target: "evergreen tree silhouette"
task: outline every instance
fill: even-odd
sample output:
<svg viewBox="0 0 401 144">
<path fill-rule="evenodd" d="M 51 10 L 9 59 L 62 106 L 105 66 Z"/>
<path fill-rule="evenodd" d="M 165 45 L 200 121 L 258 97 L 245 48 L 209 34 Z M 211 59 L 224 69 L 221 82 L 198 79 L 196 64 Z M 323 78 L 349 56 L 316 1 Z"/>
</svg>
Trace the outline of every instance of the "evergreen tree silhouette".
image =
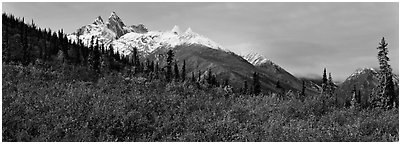
<svg viewBox="0 0 401 144">
<path fill-rule="evenodd" d="M 383 37 L 380 42 L 378 48 L 377 46 L 378 51 L 379 49 L 377 58 L 378 58 L 380 68 L 379 75 L 379 82 L 377 94 L 377 97 L 373 98 L 373 101 L 374 105 L 381 107 L 385 109 L 390 109 L 396 106 L 398 102 L 398 98 L 396 98 L 395 89 L 393 79 L 392 69 L 388 63 L 390 60 L 388 56 L 388 48 L 387 50 L 388 42 L 387 44 L 384 37 Z"/>
<path fill-rule="evenodd" d="M 244 81 L 243 92 L 244 94 L 248 94 L 248 81 L 246 80 Z"/>
<path fill-rule="evenodd" d="M 326 72 L 326 68 L 324 68 L 323 76 L 322 81 L 322 91 L 323 93 L 326 92 L 327 88 L 327 80 L 328 82 Z"/>
<path fill-rule="evenodd" d="M 2 16 L 3 19 L 3 25 L 6 25 L 4 29 L 3 27 L 3 37 L 2 46 L 3 52 L 2 50 L 3 59 L 2 57 L 3 62 L 8 63 L 10 59 L 11 56 L 10 55 L 9 41 L 8 24 L 9 23 L 4 21 L 5 19 L 6 21 L 6 16 L 4 12 Z"/>
<path fill-rule="evenodd" d="M 178 80 L 180 79 L 180 75 L 177 63 L 175 60 L 174 67 L 174 77 L 177 81 Z"/>
<path fill-rule="evenodd" d="M 303 96 L 307 95 L 305 93 L 306 88 L 305 83 L 305 81 L 302 81 L 302 86 L 301 95 Z"/>
<path fill-rule="evenodd" d="M 211 85 L 212 85 L 212 70 L 209 68 L 208 72 L 207 83 Z"/>
<path fill-rule="evenodd" d="M 257 95 L 260 94 L 261 90 L 261 87 L 259 79 L 258 73 L 254 72 L 253 75 L 253 94 Z"/>
<path fill-rule="evenodd" d="M 192 74 L 191 81 L 194 82 L 196 81 L 194 72 L 192 72 Z"/>
<path fill-rule="evenodd" d="M 23 24 L 21 24 L 21 30 L 22 28 L 21 35 L 22 51 L 23 55 L 22 60 L 22 64 L 24 65 L 28 65 L 30 56 L 29 57 L 29 52 L 27 31 L 28 31 L 25 25 Z M 24 23 L 24 19 L 23 17 L 22 23 Z"/>
<path fill-rule="evenodd" d="M 182 68 L 181 72 L 182 72 L 181 76 L 183 82 L 184 81 L 186 80 L 186 64 L 184 59 Z"/>
<path fill-rule="evenodd" d="M 100 47 L 98 38 L 96 41 L 96 46 L 94 48 L 94 55 L 93 64 L 93 68 L 96 73 L 100 73 Z"/>
<path fill-rule="evenodd" d="M 166 70 L 166 79 L 169 83 L 171 81 L 172 75 L 172 63 L 174 56 L 174 54 L 172 50 L 171 49 L 167 52 L 167 56 L 166 63 L 167 61 Z"/>
<path fill-rule="evenodd" d="M 335 85 L 332 79 L 331 73 L 329 73 L 329 77 L 327 83 L 327 89 L 329 96 L 333 96 L 334 95 Z"/>
<path fill-rule="evenodd" d="M 281 85 L 279 80 L 277 80 L 276 85 L 277 86 L 275 86 L 277 90 L 278 90 L 281 95 L 284 91 L 283 87 Z"/>
</svg>

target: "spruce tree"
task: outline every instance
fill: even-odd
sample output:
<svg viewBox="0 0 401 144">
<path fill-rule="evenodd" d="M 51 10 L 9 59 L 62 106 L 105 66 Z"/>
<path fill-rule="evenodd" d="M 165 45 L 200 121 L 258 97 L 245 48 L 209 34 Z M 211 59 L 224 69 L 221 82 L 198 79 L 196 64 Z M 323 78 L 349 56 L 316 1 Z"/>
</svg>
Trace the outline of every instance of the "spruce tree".
<svg viewBox="0 0 401 144">
<path fill-rule="evenodd" d="M 181 73 L 183 74 L 181 74 L 182 80 L 183 81 L 187 80 L 186 79 L 186 64 L 184 59 L 182 69 Z"/>
<path fill-rule="evenodd" d="M 88 63 L 87 61 L 90 70 L 94 70 L 95 68 L 94 64 L 95 66 L 94 58 L 95 60 L 94 56 L 95 58 L 94 54 L 95 56 L 94 51 L 94 38 L 92 35 L 90 42 L 91 43 L 87 45 L 90 45 L 89 49 L 88 60 L 87 58 Z"/>
<path fill-rule="evenodd" d="M 43 50 L 44 48 L 43 53 L 43 58 L 44 60 L 48 60 L 49 56 L 48 55 L 49 51 L 47 45 L 48 37 L 48 33 L 46 29 L 44 29 L 43 36 L 44 40 L 43 41 L 43 46 L 44 46 Z"/>
<path fill-rule="evenodd" d="M 6 21 L 5 23 L 2 24 L 5 25 L 6 25 L 3 29 L 4 32 L 3 33 L 2 49 L 3 49 L 2 53 L 3 57 L 3 62 L 8 63 L 10 59 L 10 54 L 9 41 L 8 34 L 9 36 L 8 31 L 8 26 Z M 3 20 L 5 19 L 4 15 L 5 15 L 3 12 Z"/>
<path fill-rule="evenodd" d="M 149 73 L 150 71 L 150 63 L 149 59 L 147 59 L 145 60 L 145 64 L 144 69 L 145 67 L 144 71 L 145 73 Z"/>
<path fill-rule="evenodd" d="M 214 86 L 219 86 L 219 84 L 216 78 L 216 75 L 212 75 L 211 80 L 211 85 Z"/>
<path fill-rule="evenodd" d="M 301 95 L 303 96 L 307 95 L 305 93 L 306 88 L 305 83 L 305 81 L 302 81 L 302 86 Z"/>
<path fill-rule="evenodd" d="M 68 41 L 67 35 L 63 34 L 62 37 L 62 42 L 63 40 L 62 46 L 63 44 L 63 49 L 62 49 L 65 54 L 65 56 L 68 63 L 70 59 L 69 53 L 68 55 L 69 45 L 70 43 Z"/>
<path fill-rule="evenodd" d="M 150 72 L 154 72 L 155 66 L 154 62 L 153 60 L 150 64 L 150 66 L 149 67 L 151 68 L 149 68 Z"/>
<path fill-rule="evenodd" d="M 100 50 L 99 45 L 100 47 L 99 42 L 99 41 L 97 38 L 96 42 L 96 46 L 94 48 L 94 54 L 93 65 L 93 69 L 96 73 L 100 73 Z"/>
<path fill-rule="evenodd" d="M 112 45 L 110 43 L 108 53 L 109 56 L 113 56 L 114 54 L 114 49 Z"/>
<path fill-rule="evenodd" d="M 194 82 L 196 81 L 194 72 L 192 72 L 192 74 L 191 81 Z"/>
<path fill-rule="evenodd" d="M 178 80 L 180 79 L 180 75 L 177 63 L 175 60 L 174 67 L 174 77 L 177 81 Z"/>
<path fill-rule="evenodd" d="M 155 78 L 157 78 L 158 80 L 159 76 L 159 64 L 160 63 L 156 62 L 154 68 Z"/>
<path fill-rule="evenodd" d="M 167 52 L 167 56 L 166 63 L 167 61 L 166 70 L 166 79 L 169 83 L 171 81 L 172 75 L 172 63 L 174 56 L 174 54 L 172 50 L 171 49 Z"/>
<path fill-rule="evenodd" d="M 257 95 L 261 92 L 261 88 L 259 78 L 258 73 L 254 72 L 253 75 L 253 94 Z"/>
<path fill-rule="evenodd" d="M 248 94 L 248 81 L 246 80 L 244 81 L 243 92 L 244 94 Z"/>
<path fill-rule="evenodd" d="M 334 82 L 333 84 L 331 73 L 329 73 L 329 78 L 328 79 L 327 86 L 328 94 L 331 96 L 333 96 L 335 87 L 334 86 Z"/>
<path fill-rule="evenodd" d="M 282 89 L 282 87 L 279 80 L 276 82 L 276 86 L 274 86 L 278 89 Z"/>
<path fill-rule="evenodd" d="M 24 65 L 28 65 L 29 61 L 29 49 L 28 44 L 27 31 L 28 31 L 25 25 L 24 24 L 24 18 L 23 18 L 21 26 L 21 39 L 22 55 L 23 55 L 22 58 L 22 64 Z"/>
<path fill-rule="evenodd" d="M 281 85 L 279 80 L 277 80 L 276 85 L 277 86 L 275 86 L 278 91 L 280 95 L 283 95 L 284 91 L 283 87 Z"/>
<path fill-rule="evenodd" d="M 392 70 L 389 64 L 388 65 L 388 61 L 390 61 L 389 57 L 387 56 L 388 52 L 387 45 L 388 47 L 388 42 L 387 44 L 384 37 L 383 37 L 380 42 L 378 48 L 377 46 L 378 51 L 379 49 L 377 58 L 378 58 L 380 68 L 379 75 L 379 84 L 378 86 L 377 97 L 373 99 L 376 101 L 374 102 L 376 105 L 386 109 L 390 109 L 394 107 L 397 100 L 396 97 L 394 86 Z"/>
<path fill-rule="evenodd" d="M 158 73 L 159 69 L 159 63 L 157 61 L 154 68 L 154 72 L 157 73 Z"/>
<path fill-rule="evenodd" d="M 212 83 L 212 72 L 210 68 L 209 68 L 208 72 L 207 83 L 211 85 Z"/>
<path fill-rule="evenodd" d="M 327 90 L 327 80 L 328 82 L 326 72 L 326 68 L 324 68 L 323 76 L 322 81 L 322 93 L 325 93 Z"/>
</svg>

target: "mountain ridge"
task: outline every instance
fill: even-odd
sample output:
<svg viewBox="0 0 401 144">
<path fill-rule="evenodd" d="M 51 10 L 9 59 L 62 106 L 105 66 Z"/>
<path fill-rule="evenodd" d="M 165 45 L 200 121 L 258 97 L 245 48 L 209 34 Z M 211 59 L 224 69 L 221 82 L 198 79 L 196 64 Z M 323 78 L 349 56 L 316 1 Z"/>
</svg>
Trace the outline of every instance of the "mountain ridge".
<svg viewBox="0 0 401 144">
<path fill-rule="evenodd" d="M 361 90 L 361 101 L 363 106 L 364 106 L 368 105 L 368 101 L 370 97 L 373 93 L 379 84 L 378 72 L 377 68 L 366 67 L 364 68 L 360 68 L 356 69 L 353 73 L 350 74 L 344 82 L 340 84 L 338 88 L 336 89 L 335 94 L 339 99 L 340 97 L 340 102 L 344 104 L 345 105 L 350 105 L 350 102 L 352 94 L 353 87 L 355 86 L 357 90 Z M 399 79 L 397 75 L 393 73 L 393 81 L 395 85 L 398 92 L 398 87 Z"/>
<path fill-rule="evenodd" d="M 150 31 L 142 32 L 130 31 L 124 34 L 124 30 L 128 29 L 114 11 L 110 16 L 108 22 L 104 22 L 101 17 L 97 17 L 93 23 L 85 26 L 77 30 L 77 33 L 70 34 L 69 38 L 73 40 L 78 39 L 77 35 L 81 31 L 83 31 L 79 38 L 86 42 L 86 46 L 92 36 L 99 39 L 101 43 L 105 44 L 106 49 L 110 46 L 121 54 L 131 57 L 133 49 L 136 47 L 143 59 L 160 60 L 160 55 L 164 55 L 168 50 L 172 49 L 176 53 L 175 58 L 180 61 L 186 60 L 188 64 L 192 65 L 188 67 L 188 72 L 198 72 L 199 70 L 204 72 L 209 69 L 213 70 L 214 74 L 219 76 L 221 82 L 225 79 L 229 79 L 235 87 L 239 89 L 246 80 L 251 84 L 253 71 L 260 74 L 262 87 L 268 91 L 279 92 L 283 90 L 277 90 L 276 84 L 279 80 L 284 90 L 300 91 L 302 88 L 302 81 L 298 79 L 276 64 L 262 56 L 255 53 L 247 57 L 235 54 L 212 40 L 202 35 L 195 32 L 189 27 L 182 33 L 179 27 L 176 24 L 171 30 L 163 31 Z M 317 90 L 315 85 L 311 84 L 307 91 L 314 94 Z M 254 62 L 250 58 L 255 58 Z"/>
</svg>

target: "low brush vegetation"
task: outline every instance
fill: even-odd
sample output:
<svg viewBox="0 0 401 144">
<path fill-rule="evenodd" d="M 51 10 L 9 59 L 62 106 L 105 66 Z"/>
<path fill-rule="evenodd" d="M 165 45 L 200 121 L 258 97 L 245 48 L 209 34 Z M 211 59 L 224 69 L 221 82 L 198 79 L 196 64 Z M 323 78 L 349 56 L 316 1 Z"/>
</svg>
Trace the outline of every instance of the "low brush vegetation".
<svg viewBox="0 0 401 144">
<path fill-rule="evenodd" d="M 318 96 L 308 96 L 302 101 L 294 97 L 283 99 L 274 95 L 246 95 L 231 93 L 220 87 L 209 87 L 188 81 L 168 83 L 157 79 L 152 81 L 140 76 L 130 77 L 121 73 L 112 73 L 101 76 L 94 75 L 84 67 L 65 65 L 41 64 L 24 66 L 15 64 L 2 64 L 2 76 L 2 141 L 14 141 L 196 141 L 288 141 L 292 142 L 299 141 L 399 141 L 398 127 L 399 123 L 398 109 L 385 110 L 375 109 L 339 108 Z"/>
</svg>

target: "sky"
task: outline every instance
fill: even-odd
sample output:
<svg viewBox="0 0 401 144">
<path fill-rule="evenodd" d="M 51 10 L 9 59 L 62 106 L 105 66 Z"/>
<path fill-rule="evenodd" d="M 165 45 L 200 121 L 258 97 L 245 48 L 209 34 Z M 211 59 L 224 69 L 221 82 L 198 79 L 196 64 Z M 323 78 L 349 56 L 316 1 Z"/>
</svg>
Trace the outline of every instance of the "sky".
<svg viewBox="0 0 401 144">
<path fill-rule="evenodd" d="M 384 36 L 388 44 L 390 63 L 394 73 L 399 73 L 399 8 L 398 3 L 380 3 L 376 2 L 364 3 L 281 3 L 276 2 L 254 3 L 199 3 L 194 2 L 186 3 L 162 3 L 126 2 L 112 3 L 108 2 L 86 3 L 69 2 L 59 3 L 40 2 L 36 3 L 2 3 L 2 11 L 29 20 L 33 19 L 40 28 L 50 28 L 54 30 L 63 29 L 68 33 L 74 32 L 77 28 L 93 22 L 97 16 L 101 16 L 105 21 L 113 11 L 128 25 L 144 24 L 149 30 L 164 31 L 171 30 L 176 24 L 184 32 L 189 26 L 193 31 L 205 36 L 220 44 L 225 48 L 239 54 L 246 54 L 254 51 L 264 56 L 296 76 L 314 78 L 321 77 L 325 67 L 331 73 L 334 80 L 340 82 L 344 80 L 358 68 L 371 67 L 378 67 L 377 48 L 380 39 Z"/>
</svg>

